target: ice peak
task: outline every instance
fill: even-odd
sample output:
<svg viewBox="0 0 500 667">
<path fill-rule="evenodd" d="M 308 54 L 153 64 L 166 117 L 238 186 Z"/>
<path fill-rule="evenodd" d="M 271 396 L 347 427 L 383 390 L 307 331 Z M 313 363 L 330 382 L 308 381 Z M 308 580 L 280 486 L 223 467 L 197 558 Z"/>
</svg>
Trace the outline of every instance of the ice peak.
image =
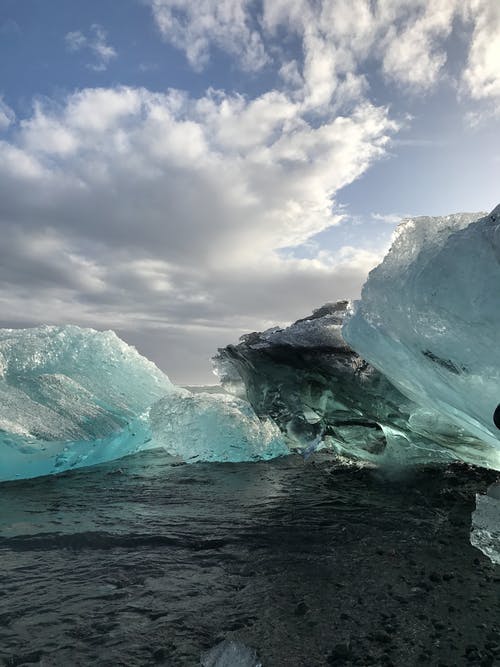
<svg viewBox="0 0 500 667">
<path fill-rule="evenodd" d="M 491 212 L 489 215 L 489 216 L 492 221 L 498 221 L 496 220 L 500 219 L 500 204 L 498 204 Z"/>
</svg>

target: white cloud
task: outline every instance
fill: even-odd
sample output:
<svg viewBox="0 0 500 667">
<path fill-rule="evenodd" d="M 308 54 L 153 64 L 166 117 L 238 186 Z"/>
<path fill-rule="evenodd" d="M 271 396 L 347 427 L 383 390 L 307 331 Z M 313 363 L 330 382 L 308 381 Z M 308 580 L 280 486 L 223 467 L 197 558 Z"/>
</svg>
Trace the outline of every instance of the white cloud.
<svg viewBox="0 0 500 667">
<path fill-rule="evenodd" d="M 459 6 L 456 0 L 435 0 L 431 3 L 414 2 L 414 12 L 403 23 L 402 27 L 398 30 L 389 25 L 385 38 L 386 46 L 383 58 L 383 69 L 386 74 L 399 82 L 416 88 L 428 89 L 437 83 L 447 59 L 445 41 L 451 33 L 455 15 Z M 400 8 L 406 11 L 408 3 L 400 3 Z"/>
<path fill-rule="evenodd" d="M 499 101 L 500 97 L 500 3 L 496 0 L 469 0 L 465 9 L 466 16 L 473 26 L 470 48 L 467 65 L 463 75 L 463 84 L 468 93 L 475 99 L 480 100 L 491 99 Z"/>
<path fill-rule="evenodd" d="M 127 333 L 137 328 L 154 330 L 180 328 L 199 342 L 200 332 L 227 331 L 227 335 L 297 317 L 323 301 L 357 294 L 367 270 L 377 261 L 375 256 L 361 250 L 332 255 L 321 251 L 309 260 L 280 256 L 279 249 L 299 244 L 340 219 L 333 211 L 335 192 L 358 177 L 384 154 L 386 145 L 397 127 L 384 109 L 361 103 L 350 116 L 333 115 L 318 125 L 308 123 L 301 103 L 273 90 L 253 100 L 213 91 L 197 100 L 175 90 L 162 95 L 139 88 L 87 89 L 69 96 L 61 106 L 37 104 L 31 117 L 19 122 L 15 138 L 0 149 L 0 227 L 4 243 L 0 252 L 0 300 L 11 321 L 32 320 L 77 322 L 116 328 Z M 168 369 L 168 350 L 161 361 Z"/>
<path fill-rule="evenodd" d="M 117 56 L 115 49 L 106 43 L 107 34 L 101 26 L 97 24 L 94 24 L 91 29 L 94 34 L 94 38 L 90 43 L 91 48 L 101 61 L 103 64 L 107 64 L 109 61 Z"/>
<path fill-rule="evenodd" d="M 372 213 L 371 215 L 372 219 L 389 224 L 393 225 L 394 224 L 398 224 L 405 217 L 410 217 L 408 216 L 403 216 L 399 214 L 391 213 L 393 214 L 386 214 Z"/>
<path fill-rule="evenodd" d="M 196 101 L 175 91 L 162 95 L 137 88 L 85 90 L 70 97 L 63 108 L 46 110 L 37 105 L 34 115 L 21 123 L 17 144 L 10 149 L 16 152 L 18 164 L 32 164 L 40 173 L 39 190 L 33 186 L 29 200 L 45 199 L 49 187 L 54 189 L 53 206 L 58 197 L 74 196 L 80 207 L 102 205 L 107 217 L 107 227 L 118 231 L 125 216 L 139 246 L 155 245 L 169 225 L 171 233 L 181 218 L 184 227 L 162 252 L 175 258 L 189 239 L 189 254 L 199 253 L 215 262 L 230 248 L 225 264 L 241 262 L 246 258 L 300 243 L 332 224 L 333 194 L 365 171 L 382 154 L 390 135 L 397 127 L 388 117 L 387 111 L 364 103 L 349 116 L 338 116 L 314 128 L 303 118 L 301 106 L 280 93 L 267 93 L 252 101 L 215 92 Z M 209 228 L 202 237 L 194 233 L 199 227 Z M 135 226 L 134 215 L 141 219 L 140 229 Z M 174 210 L 173 218 L 165 220 L 165 213 Z"/>
<path fill-rule="evenodd" d="M 8 128 L 15 120 L 15 114 L 13 110 L 5 103 L 0 96 L 0 131 Z"/>
<path fill-rule="evenodd" d="M 90 29 L 87 35 L 80 31 L 68 32 L 65 36 L 65 40 L 67 47 L 70 52 L 77 52 L 86 50 L 93 54 L 95 58 L 95 62 L 89 63 L 88 67 L 97 71 L 104 71 L 111 60 L 117 57 L 117 53 L 115 49 L 107 43 L 107 34 L 103 27 L 98 24 L 93 24 Z"/>
<path fill-rule="evenodd" d="M 335 103 L 359 100 L 368 90 L 370 76 L 376 68 L 388 81 L 397 83 L 415 94 L 431 89 L 451 76 L 447 68 L 448 54 L 453 27 L 458 22 L 470 28 L 469 58 L 462 65 L 459 81 L 464 91 L 474 99 L 500 99 L 500 3 L 496 0 L 356 0 L 262 0 L 261 8 L 251 0 L 202 0 L 149 0 L 158 26 L 166 39 L 185 52 L 192 65 L 199 69 L 207 64 L 212 46 L 221 49 L 235 57 L 244 68 L 257 69 L 278 59 L 281 63 L 273 62 L 288 85 L 298 86 L 303 79 L 304 102 L 312 109 Z M 287 52 L 287 42 L 282 40 L 283 32 L 297 35 L 302 43 L 303 59 L 298 63 L 299 53 Z"/>
<path fill-rule="evenodd" d="M 138 87 L 81 89 L 58 103 L 36 103 L 30 116 L 18 121 L 6 112 L 9 139 L 0 144 L 0 274 L 0 306 L 7 322 L 68 321 L 116 329 L 135 342 L 146 341 L 146 350 L 177 378 L 195 382 L 202 358 L 246 330 L 265 327 L 300 317 L 325 301 L 357 296 L 368 271 L 383 253 L 345 246 L 332 254 L 310 244 L 308 258 L 301 260 L 288 251 L 340 221 L 335 196 L 384 156 L 400 125 L 391 117 L 388 108 L 371 100 L 374 74 L 416 94 L 433 89 L 451 75 L 447 68 L 448 46 L 454 21 L 465 21 L 470 30 L 470 53 L 459 76 L 463 90 L 473 99 L 497 100 L 494 60 L 496 36 L 489 29 L 497 14 L 492 0 L 357 0 L 219 0 L 149 0 L 161 35 L 182 51 L 197 70 L 207 65 L 214 47 L 225 52 L 242 70 L 276 75 L 276 83 L 254 97 L 209 89 L 197 99 L 177 89 L 158 94 Z M 94 54 L 93 68 L 104 68 L 116 55 L 100 25 L 88 33 L 74 32 L 65 36 L 69 50 Z M 374 214 L 372 219 L 394 223 L 397 216 Z"/>
<path fill-rule="evenodd" d="M 253 24 L 250 10 L 254 0 L 199 0 L 192 2 L 181 0 L 151 0 L 151 4 L 157 24 L 163 35 L 177 47 L 184 50 L 191 65 L 197 69 L 202 68 L 208 60 L 210 47 L 213 42 L 220 48 L 233 55 L 237 55 L 243 68 L 251 71 L 261 69 L 268 60 L 259 32 Z"/>
<path fill-rule="evenodd" d="M 68 50 L 72 52 L 76 52 L 87 46 L 88 42 L 87 37 L 80 31 L 73 31 L 69 32 L 65 35 L 65 39 Z"/>
</svg>

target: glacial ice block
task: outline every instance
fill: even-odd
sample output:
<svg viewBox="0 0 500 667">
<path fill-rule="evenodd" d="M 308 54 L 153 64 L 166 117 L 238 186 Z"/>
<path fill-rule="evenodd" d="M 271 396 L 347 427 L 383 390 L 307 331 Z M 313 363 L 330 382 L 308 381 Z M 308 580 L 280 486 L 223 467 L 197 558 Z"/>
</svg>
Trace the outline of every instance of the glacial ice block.
<svg viewBox="0 0 500 667">
<path fill-rule="evenodd" d="M 454 424 L 463 436 L 482 444 L 489 452 L 477 452 L 489 466 L 500 468 L 500 421 L 496 418 L 500 397 L 500 205 L 490 214 L 460 214 L 437 218 L 417 218 L 404 223 L 397 229 L 397 236 L 385 260 L 370 273 L 352 317 L 344 324 L 343 335 L 349 345 L 381 372 L 408 398 L 421 407 L 421 426 L 425 424 L 426 416 L 438 413 L 443 421 Z"/>
<path fill-rule="evenodd" d="M 342 325 L 351 308 L 347 300 L 324 305 L 308 317 L 299 320 L 285 329 L 275 328 L 242 336 L 239 343 L 220 349 L 214 360 L 215 371 L 226 390 L 249 401 L 258 415 L 271 417 L 279 426 L 289 446 L 302 451 L 306 456 L 316 448 L 329 448 L 342 455 L 376 463 L 403 464 L 451 461 L 456 458 L 468 460 L 475 454 L 468 442 L 461 439 L 459 429 L 439 418 L 437 413 L 423 415 L 420 408 L 395 388 L 387 379 L 346 344 L 342 336 Z M 455 447 L 451 449 L 441 446 L 446 437 Z M 430 420 L 432 424 L 431 434 L 423 428 Z"/>
<path fill-rule="evenodd" d="M 151 426 L 154 440 L 174 456 L 178 456 L 188 462 L 204 461 L 209 462 L 237 462 L 254 460 L 269 459 L 288 454 L 289 450 L 284 441 L 278 428 L 270 418 L 259 419 L 248 402 L 225 394 L 198 393 L 194 394 L 184 390 L 179 390 L 155 403 L 150 412 Z"/>
<path fill-rule="evenodd" d="M 74 326 L 45 326 L 29 329 L 0 329 L 0 480 L 34 477 L 119 458 L 146 447 L 151 438 L 147 410 L 152 403 L 174 390 L 171 382 L 155 365 L 121 340 L 112 331 L 99 332 Z"/>
<path fill-rule="evenodd" d="M 271 417 L 280 428 L 289 447 L 303 452 L 306 457 L 316 448 L 327 448 L 341 455 L 377 464 L 393 466 L 447 462 L 455 460 L 491 467 L 499 467 L 497 450 L 433 406 L 422 406 L 404 394 L 380 372 L 355 352 L 342 337 L 343 326 L 351 311 L 351 305 L 344 301 L 324 305 L 312 314 L 283 329 L 276 327 L 263 332 L 242 336 L 239 343 L 220 349 L 214 360 L 215 371 L 226 390 L 249 401 L 258 415 Z"/>
<path fill-rule="evenodd" d="M 34 477 L 114 460 L 147 448 L 161 447 L 185 461 L 246 461 L 277 456 L 289 453 L 277 426 L 269 419 L 259 419 L 248 403 L 222 394 L 194 394 L 174 386 L 163 372 L 110 331 L 103 332 L 71 326 L 45 327 L 20 330 L 0 330 L 0 481 Z"/>
</svg>

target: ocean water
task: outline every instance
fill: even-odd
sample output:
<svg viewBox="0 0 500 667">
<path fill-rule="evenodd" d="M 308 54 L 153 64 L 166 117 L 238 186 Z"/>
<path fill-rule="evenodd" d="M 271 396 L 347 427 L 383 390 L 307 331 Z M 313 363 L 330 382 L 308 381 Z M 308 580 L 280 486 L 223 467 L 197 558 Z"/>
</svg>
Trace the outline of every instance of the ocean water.
<svg viewBox="0 0 500 667">
<path fill-rule="evenodd" d="M 402 473 L 341 465 L 318 453 L 305 463 L 298 455 L 261 463 L 176 465 L 163 452 L 150 452 L 86 470 L 0 485 L 0 664 L 6 666 L 35 665 L 68 667 L 87 666 L 198 665 L 201 653 L 224 639 L 236 639 L 255 649 L 264 667 L 317 667 L 327 665 L 500 665 L 500 569 L 469 544 L 469 536 L 475 493 L 484 491 L 497 475 L 461 465 Z"/>
</svg>

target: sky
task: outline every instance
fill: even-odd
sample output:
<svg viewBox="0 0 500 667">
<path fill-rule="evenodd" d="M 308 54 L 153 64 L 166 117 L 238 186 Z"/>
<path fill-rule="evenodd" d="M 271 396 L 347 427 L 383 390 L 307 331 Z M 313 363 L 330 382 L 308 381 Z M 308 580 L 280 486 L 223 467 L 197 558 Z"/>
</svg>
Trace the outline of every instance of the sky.
<svg viewBox="0 0 500 667">
<path fill-rule="evenodd" d="M 494 0 L 119 0 L 0 0 L 0 326 L 13 327 L 68 323 L 113 330 L 164 369 L 174 382 L 186 384 L 214 383 L 210 360 L 217 348 L 236 341 L 241 334 L 291 322 L 329 301 L 358 297 L 366 276 L 387 251 L 395 227 L 403 217 L 492 210 L 500 201 L 500 1 Z"/>
</svg>

